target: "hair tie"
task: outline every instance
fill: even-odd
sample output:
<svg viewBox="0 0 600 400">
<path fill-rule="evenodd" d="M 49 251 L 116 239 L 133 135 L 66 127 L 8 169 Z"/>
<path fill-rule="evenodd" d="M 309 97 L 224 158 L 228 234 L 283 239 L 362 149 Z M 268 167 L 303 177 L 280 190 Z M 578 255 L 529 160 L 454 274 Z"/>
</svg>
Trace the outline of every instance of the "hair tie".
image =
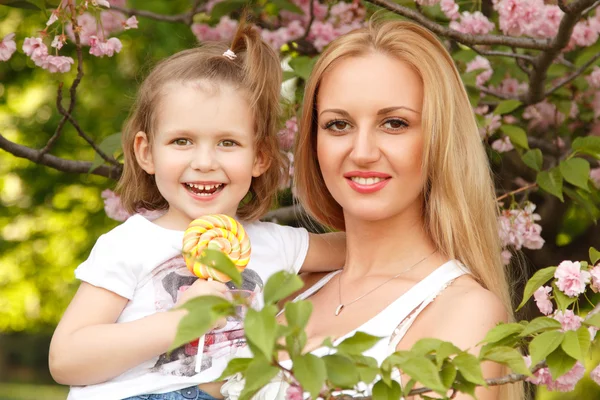
<svg viewBox="0 0 600 400">
<path fill-rule="evenodd" d="M 231 60 L 234 60 L 237 56 L 231 49 L 227 49 L 222 55 L 227 58 Z"/>
</svg>

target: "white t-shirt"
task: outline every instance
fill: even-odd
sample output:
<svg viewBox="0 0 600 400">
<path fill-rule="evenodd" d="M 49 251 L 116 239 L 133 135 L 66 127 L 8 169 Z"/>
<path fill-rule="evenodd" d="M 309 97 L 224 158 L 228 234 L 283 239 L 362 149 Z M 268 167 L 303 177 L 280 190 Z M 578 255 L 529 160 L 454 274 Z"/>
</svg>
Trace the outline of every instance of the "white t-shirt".
<svg viewBox="0 0 600 400">
<path fill-rule="evenodd" d="M 104 288 L 130 300 L 116 322 L 121 323 L 137 320 L 156 313 L 169 310 L 176 302 L 180 287 L 190 286 L 197 278 L 189 272 L 181 255 L 183 232 L 162 228 L 140 215 L 134 215 L 122 224 L 98 239 L 88 259 L 75 270 L 76 277 L 95 286 Z M 212 381 L 219 377 L 238 346 L 243 346 L 243 332 L 239 329 L 230 330 L 224 329 L 206 334 L 201 372 L 195 373 L 197 343 L 192 342 L 173 351 L 170 355 L 164 354 L 153 358 L 104 383 L 86 386 L 72 386 L 69 394 L 68 400 L 103 400 L 120 399 L 141 394 L 162 393 Z M 295 228 L 257 221 L 243 224 L 252 245 L 250 262 L 243 273 L 244 283 L 243 288 L 260 292 L 260 304 L 262 304 L 262 287 L 271 275 L 283 269 L 297 274 L 304 261 L 308 250 L 308 232 L 302 228 Z"/>
</svg>

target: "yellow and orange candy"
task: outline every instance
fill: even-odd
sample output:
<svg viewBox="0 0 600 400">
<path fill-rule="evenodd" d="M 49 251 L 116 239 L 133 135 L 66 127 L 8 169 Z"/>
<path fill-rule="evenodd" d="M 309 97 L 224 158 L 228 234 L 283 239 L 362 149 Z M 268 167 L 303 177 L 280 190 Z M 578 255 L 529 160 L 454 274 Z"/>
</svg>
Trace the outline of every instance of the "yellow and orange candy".
<svg viewBox="0 0 600 400">
<path fill-rule="evenodd" d="M 243 227 L 239 222 L 225 214 L 216 214 L 202 217 L 191 222 L 184 234 L 183 243 L 183 252 L 186 265 L 191 272 L 202 279 L 212 279 L 221 282 L 228 282 L 231 278 L 223 273 L 203 264 L 197 260 L 205 249 L 213 249 L 222 251 L 232 260 L 239 272 L 243 271 L 249 262 L 251 250 L 250 241 Z"/>
</svg>

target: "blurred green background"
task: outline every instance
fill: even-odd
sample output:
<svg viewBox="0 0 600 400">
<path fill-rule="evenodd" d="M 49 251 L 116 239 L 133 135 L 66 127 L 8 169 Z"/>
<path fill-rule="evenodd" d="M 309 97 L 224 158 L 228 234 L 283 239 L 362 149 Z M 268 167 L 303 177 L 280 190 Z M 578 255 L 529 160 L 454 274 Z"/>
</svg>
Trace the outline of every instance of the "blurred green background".
<svg viewBox="0 0 600 400">
<path fill-rule="evenodd" d="M 106 216 L 100 194 L 106 188 L 114 188 L 115 181 L 95 176 L 62 173 L 0 151 L 0 399 L 65 399 L 67 389 L 53 384 L 47 368 L 48 346 L 52 332 L 77 287 L 73 271 L 87 256 L 97 237 L 119 224 Z M 85 57 L 84 69 L 86 75 L 78 91 L 76 116 L 83 130 L 91 134 L 97 142 L 119 131 L 131 105 L 137 86 L 150 67 L 157 61 L 180 50 L 196 45 L 196 38 L 186 25 L 152 21 L 140 18 L 139 28 L 118 35 L 123 44 L 121 53 L 111 58 Z M 11 32 L 17 32 L 18 51 L 7 63 L 0 63 L 0 132 L 12 141 L 36 148 L 42 148 L 54 132 L 60 118 L 55 106 L 57 85 L 61 80 L 70 85 L 76 71 L 65 74 L 51 74 L 35 66 L 21 51 L 23 38 L 37 35 L 48 19 L 42 13 L 0 6 L 0 38 Z M 93 161 L 94 152 L 76 133 L 72 127 L 67 127 L 53 153 L 59 157 Z M 141 8 L 164 14 L 176 14 L 189 10 L 190 0 L 131 0 L 127 6 Z M 566 400 L 600 398 L 600 389 L 588 379 L 581 382 L 575 393 L 546 395 L 541 390 L 537 398 Z M 597 348 L 590 366 L 600 362 L 600 348 Z M 69 54 L 72 49 L 67 46 L 61 53 Z"/>
</svg>

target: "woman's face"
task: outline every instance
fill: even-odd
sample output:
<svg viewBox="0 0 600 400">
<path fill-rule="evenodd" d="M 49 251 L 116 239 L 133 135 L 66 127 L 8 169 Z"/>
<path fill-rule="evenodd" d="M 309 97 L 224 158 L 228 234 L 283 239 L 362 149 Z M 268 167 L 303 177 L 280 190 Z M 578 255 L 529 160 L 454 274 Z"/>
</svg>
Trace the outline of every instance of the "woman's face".
<svg viewBox="0 0 600 400">
<path fill-rule="evenodd" d="M 420 78 L 408 64 L 381 53 L 374 52 L 363 56 L 344 59 L 324 74 L 317 97 L 318 128 L 317 149 L 319 164 L 326 184 L 334 199 L 342 206 L 346 220 L 350 218 L 372 221 L 401 216 L 421 218 L 421 195 L 425 181 L 422 170 L 423 134 L 421 124 L 421 115 L 423 99 L 423 86 Z"/>
</svg>

